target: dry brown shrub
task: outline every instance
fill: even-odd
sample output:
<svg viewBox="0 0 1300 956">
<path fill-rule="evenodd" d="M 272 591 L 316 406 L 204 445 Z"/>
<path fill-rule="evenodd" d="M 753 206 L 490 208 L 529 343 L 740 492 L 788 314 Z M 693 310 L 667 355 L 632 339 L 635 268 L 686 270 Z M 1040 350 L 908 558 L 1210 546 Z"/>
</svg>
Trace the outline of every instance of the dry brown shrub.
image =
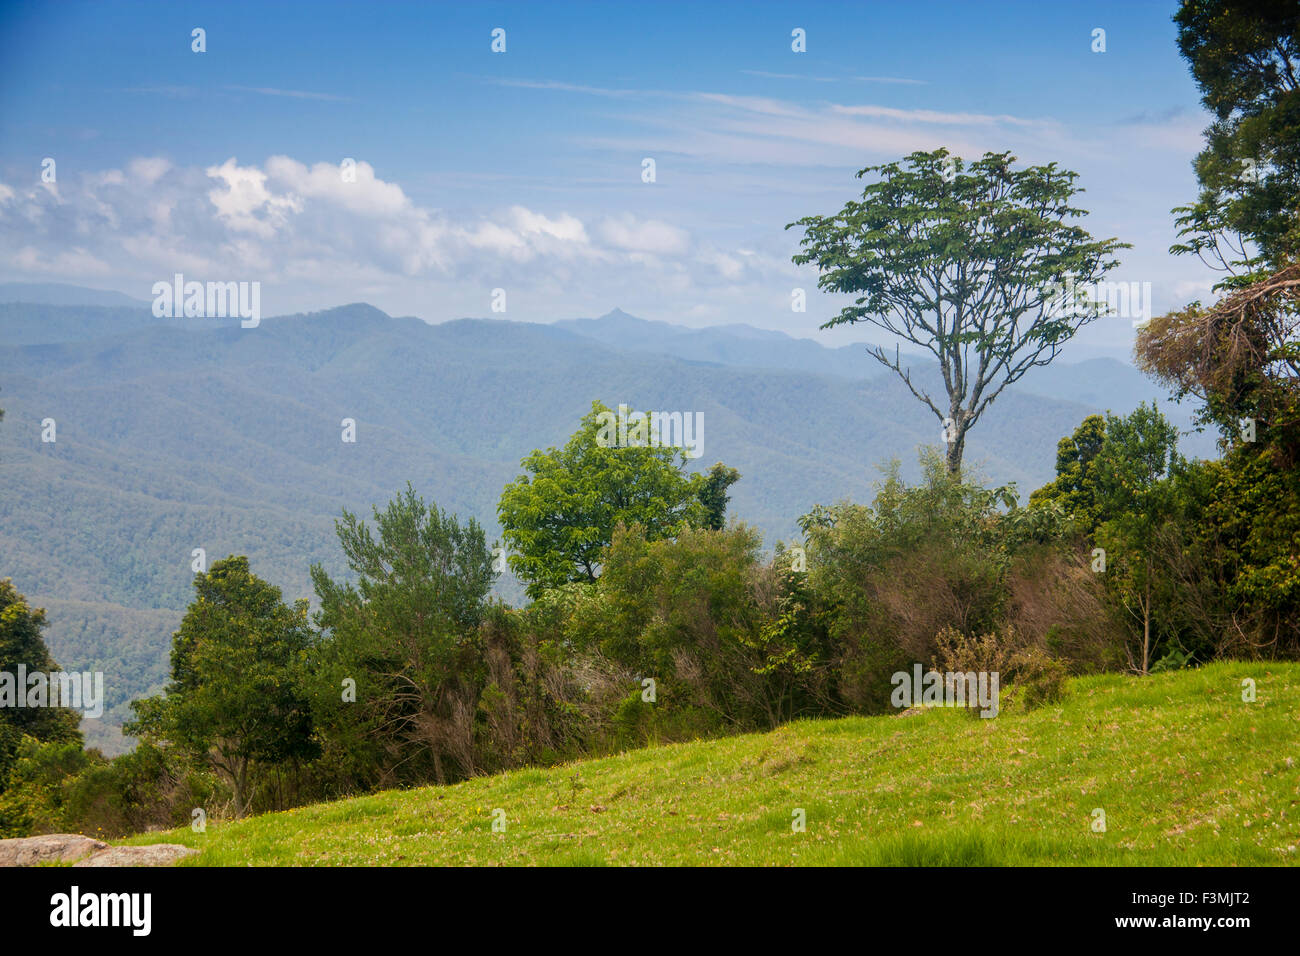
<svg viewBox="0 0 1300 956">
<path fill-rule="evenodd" d="M 1072 673 L 1089 673 L 1118 665 L 1124 638 L 1123 628 L 1114 618 L 1107 602 L 1101 577 L 1092 571 L 1090 557 L 1080 552 L 1063 553 L 1057 549 L 1042 548 L 1022 555 L 1014 561 L 1007 578 L 1008 597 L 1007 620 L 1026 646 L 1036 647 L 1065 662 Z"/>
<path fill-rule="evenodd" d="M 991 610 L 996 606 L 998 586 L 995 575 L 979 564 L 980 556 L 955 555 L 968 561 L 970 567 L 954 566 L 954 556 L 936 553 L 937 547 L 931 546 L 892 558 L 883 574 L 874 578 L 870 586 L 874 599 L 889 617 L 888 630 L 898 646 L 911 660 L 930 660 L 935 653 L 935 635 L 946 628 L 973 631 L 989 626 Z"/>
</svg>

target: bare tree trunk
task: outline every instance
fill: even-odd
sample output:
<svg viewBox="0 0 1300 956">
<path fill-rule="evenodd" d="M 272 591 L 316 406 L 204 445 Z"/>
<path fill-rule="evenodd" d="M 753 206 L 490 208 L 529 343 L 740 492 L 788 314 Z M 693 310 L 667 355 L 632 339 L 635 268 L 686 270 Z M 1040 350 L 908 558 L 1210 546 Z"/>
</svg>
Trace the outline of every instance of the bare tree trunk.
<svg viewBox="0 0 1300 956">
<path fill-rule="evenodd" d="M 240 759 L 238 771 L 234 781 L 236 812 L 237 817 L 242 817 L 247 813 L 246 799 L 248 759 Z"/>
<path fill-rule="evenodd" d="M 963 458 L 965 434 L 967 430 L 964 424 L 964 413 L 960 406 L 951 409 L 949 418 L 944 423 L 944 430 L 947 449 L 946 458 L 947 473 L 956 477 L 960 472 Z"/>
<path fill-rule="evenodd" d="M 1143 641 L 1142 674 L 1146 676 L 1149 672 L 1151 599 L 1150 594 L 1150 569 L 1148 564 L 1145 577 L 1145 596 L 1143 606 L 1143 618 L 1144 634 Z"/>
</svg>

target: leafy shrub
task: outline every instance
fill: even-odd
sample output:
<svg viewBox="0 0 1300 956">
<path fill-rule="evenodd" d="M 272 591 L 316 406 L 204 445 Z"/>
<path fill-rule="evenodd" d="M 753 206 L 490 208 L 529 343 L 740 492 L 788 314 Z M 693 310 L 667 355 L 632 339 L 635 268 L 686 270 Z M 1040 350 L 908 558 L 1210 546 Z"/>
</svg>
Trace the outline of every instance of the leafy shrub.
<svg viewBox="0 0 1300 956">
<path fill-rule="evenodd" d="M 1042 647 L 1027 641 L 1008 625 L 999 631 L 973 636 L 954 628 L 944 629 L 936 638 L 937 654 L 934 668 L 942 672 L 986 672 L 999 674 L 1000 695 L 1005 702 L 1029 709 L 1061 700 L 1065 693 L 1068 670 L 1064 662 L 1052 656 Z"/>
<path fill-rule="evenodd" d="M 1060 702 L 1066 694 L 1068 671 L 1064 662 L 1051 656 L 1042 648 L 1030 645 L 1021 647 L 1010 655 L 1007 661 L 1007 679 L 1010 684 L 1010 699 L 1028 710 L 1046 704 Z"/>
<path fill-rule="evenodd" d="M 1178 648 L 1172 648 L 1151 667 L 1151 674 L 1175 671 L 1189 667 L 1192 663 L 1192 657 L 1189 653 Z"/>
</svg>

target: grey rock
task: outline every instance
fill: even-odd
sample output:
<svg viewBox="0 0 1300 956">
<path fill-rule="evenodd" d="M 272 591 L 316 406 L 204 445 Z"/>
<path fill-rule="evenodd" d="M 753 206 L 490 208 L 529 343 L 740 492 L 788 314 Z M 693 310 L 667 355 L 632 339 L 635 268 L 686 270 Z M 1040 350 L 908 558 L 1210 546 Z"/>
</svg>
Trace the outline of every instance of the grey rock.
<svg viewBox="0 0 1300 956">
<path fill-rule="evenodd" d="M 47 863 L 76 861 L 109 848 L 107 843 L 78 834 L 46 834 L 37 836 L 0 840 L 0 867 L 29 866 Z"/>
<path fill-rule="evenodd" d="M 76 867 L 172 866 L 182 858 L 198 853 L 198 850 L 176 844 L 151 844 L 138 846 L 116 846 L 105 849 L 75 863 Z"/>
</svg>

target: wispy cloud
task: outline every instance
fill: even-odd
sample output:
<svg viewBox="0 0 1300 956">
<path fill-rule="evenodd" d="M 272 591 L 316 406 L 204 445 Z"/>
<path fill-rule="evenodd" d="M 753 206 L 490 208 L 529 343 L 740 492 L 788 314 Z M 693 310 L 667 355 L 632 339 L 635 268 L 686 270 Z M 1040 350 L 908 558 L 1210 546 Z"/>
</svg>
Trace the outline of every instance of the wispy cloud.
<svg viewBox="0 0 1300 956">
<path fill-rule="evenodd" d="M 901 109 L 876 105 L 856 105 L 852 106 L 833 104 L 830 110 L 841 115 L 870 117 L 929 124 L 964 126 L 1012 125 L 1026 127 L 1048 125 L 1049 121 L 1029 119 L 1005 114 L 985 114 L 946 112 L 923 109 Z"/>
<path fill-rule="evenodd" d="M 910 78 L 875 76 L 855 76 L 851 79 L 861 82 L 906 85 L 927 85 L 927 81 Z"/>
<path fill-rule="evenodd" d="M 247 93 L 268 96 L 336 102 L 354 102 L 353 98 L 325 93 L 267 87 L 254 87 L 238 85 L 226 85 L 220 88 L 228 92 Z M 197 87 L 182 85 L 154 85 L 126 88 L 124 92 L 138 94 L 161 96 L 174 99 L 195 97 L 204 91 Z"/>
<path fill-rule="evenodd" d="M 159 85 L 157 86 L 134 87 L 125 89 L 124 92 L 131 93 L 163 96 L 171 98 L 186 98 L 195 96 L 199 92 L 197 88 L 189 86 L 171 85 Z"/>
<path fill-rule="evenodd" d="M 581 137 L 579 145 L 605 149 L 649 149 L 711 161 L 803 166 L 848 165 L 866 156 L 898 155 L 945 145 L 961 155 L 975 155 L 995 147 L 1006 148 L 1002 140 L 1010 131 L 1055 137 L 1063 135 L 1059 121 L 1010 115 L 903 108 L 878 104 L 808 103 L 768 96 L 706 91 L 675 91 L 608 88 L 545 80 L 481 77 L 484 81 L 512 87 L 627 99 L 641 96 L 649 103 L 647 110 L 621 118 L 645 124 L 646 132 L 634 138 Z M 674 104 L 668 113 L 651 100 L 671 100 Z"/>
<path fill-rule="evenodd" d="M 871 158 L 891 158 L 944 145 L 961 156 L 977 156 L 988 150 L 1023 147 L 1068 136 L 1068 128 L 1054 120 L 1003 115 L 902 108 L 875 104 L 803 103 L 778 98 L 711 92 L 697 92 L 678 96 L 695 107 L 674 107 L 670 113 L 653 109 L 633 118 L 645 124 L 647 132 L 635 138 L 587 138 L 585 145 L 617 150 L 638 149 L 690 156 L 701 161 L 746 165 L 805 166 L 849 166 Z"/>
<path fill-rule="evenodd" d="M 1126 116 L 1115 121 L 1115 125 L 1152 125 L 1172 123 L 1188 115 L 1186 110 L 1182 107 L 1173 107 L 1158 111 L 1146 110 Z"/>
<path fill-rule="evenodd" d="M 227 85 L 225 89 L 238 92 L 254 93 L 261 95 L 325 101 L 338 102 L 354 102 L 353 98 L 316 92 L 263 87 L 253 87 L 234 85 Z"/>
<path fill-rule="evenodd" d="M 1213 122 L 1213 116 L 1205 111 L 1192 112 L 1179 106 L 1160 110 L 1146 110 L 1117 119 L 1109 125 L 1130 144 L 1130 148 L 1157 149 L 1172 151 L 1184 151 L 1190 156 L 1200 151 L 1204 144 L 1203 130 Z"/>
<path fill-rule="evenodd" d="M 701 92 L 692 94 L 694 98 L 707 102 L 735 108 L 748 112 L 769 116 L 785 116 L 790 117 L 802 115 L 805 110 L 795 104 L 773 98 Z"/>
<path fill-rule="evenodd" d="M 772 79 L 793 80 L 800 80 L 823 83 L 850 82 L 859 82 L 902 85 L 926 85 L 927 81 L 901 77 L 873 76 L 862 76 L 854 75 L 840 77 L 782 73 L 746 69 L 740 71 L 742 74 Z"/>
<path fill-rule="evenodd" d="M 623 97 L 659 94 L 663 91 L 607 88 L 555 81 L 546 81 L 492 77 L 483 77 L 487 82 L 507 87 L 568 92 L 610 97 Z"/>
</svg>

